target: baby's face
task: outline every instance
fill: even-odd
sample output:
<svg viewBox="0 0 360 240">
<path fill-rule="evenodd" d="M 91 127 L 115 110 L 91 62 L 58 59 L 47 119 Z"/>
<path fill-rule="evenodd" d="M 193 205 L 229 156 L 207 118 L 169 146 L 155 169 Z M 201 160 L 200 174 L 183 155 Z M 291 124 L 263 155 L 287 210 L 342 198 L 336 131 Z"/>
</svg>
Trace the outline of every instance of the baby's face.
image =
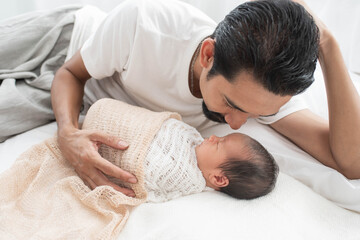
<svg viewBox="0 0 360 240">
<path fill-rule="evenodd" d="M 213 135 L 206 139 L 199 145 L 196 148 L 196 153 L 198 165 L 199 168 L 202 172 L 205 179 L 208 180 L 209 176 L 219 170 L 219 166 L 223 163 L 232 158 L 239 158 L 244 151 L 243 150 L 247 147 L 247 143 L 246 139 L 250 137 L 240 133 L 234 133 L 222 137 L 218 137 Z"/>
</svg>

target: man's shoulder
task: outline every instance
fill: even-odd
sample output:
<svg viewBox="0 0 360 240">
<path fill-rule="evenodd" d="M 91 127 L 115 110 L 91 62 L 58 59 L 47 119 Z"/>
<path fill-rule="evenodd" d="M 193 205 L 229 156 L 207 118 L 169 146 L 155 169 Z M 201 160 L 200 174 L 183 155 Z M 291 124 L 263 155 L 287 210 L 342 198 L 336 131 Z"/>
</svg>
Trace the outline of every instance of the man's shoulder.
<svg viewBox="0 0 360 240">
<path fill-rule="evenodd" d="M 186 26 L 188 24 L 204 24 L 212 26 L 215 26 L 215 22 L 203 12 L 197 8 L 189 4 L 179 0 L 128 0 L 123 3 L 126 4 L 126 8 L 134 13 L 136 10 L 138 20 L 143 24 L 150 27 L 155 25 L 156 27 L 160 25 L 168 25 L 174 27 Z"/>
</svg>

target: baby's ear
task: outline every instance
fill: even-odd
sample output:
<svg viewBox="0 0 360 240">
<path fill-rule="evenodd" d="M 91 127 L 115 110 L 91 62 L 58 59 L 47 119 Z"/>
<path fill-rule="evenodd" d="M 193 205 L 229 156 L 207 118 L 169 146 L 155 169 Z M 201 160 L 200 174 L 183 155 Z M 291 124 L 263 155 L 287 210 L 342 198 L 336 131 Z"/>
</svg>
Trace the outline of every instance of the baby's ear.
<svg viewBox="0 0 360 240">
<path fill-rule="evenodd" d="M 211 180 L 212 184 L 219 188 L 225 187 L 228 186 L 229 182 L 228 178 L 224 175 L 222 174 L 224 173 L 217 173 L 219 174 L 214 174 L 211 178 Z"/>
</svg>

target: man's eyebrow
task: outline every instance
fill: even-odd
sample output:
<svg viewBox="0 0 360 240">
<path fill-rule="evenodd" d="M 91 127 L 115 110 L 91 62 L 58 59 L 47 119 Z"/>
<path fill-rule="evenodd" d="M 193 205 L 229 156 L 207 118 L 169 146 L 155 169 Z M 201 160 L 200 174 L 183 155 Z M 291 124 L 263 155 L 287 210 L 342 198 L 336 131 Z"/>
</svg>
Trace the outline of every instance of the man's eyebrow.
<svg viewBox="0 0 360 240">
<path fill-rule="evenodd" d="M 225 96 L 224 97 L 225 99 L 228 104 L 233 108 L 245 113 L 249 113 L 248 112 L 242 109 L 233 103 L 230 99 Z"/>
<path fill-rule="evenodd" d="M 233 108 L 245 113 L 249 113 L 248 112 L 242 109 L 233 103 L 230 99 L 225 96 L 224 97 L 225 99 L 229 105 Z M 279 112 L 274 113 L 269 115 L 259 115 L 259 117 L 270 117 L 275 115 Z"/>
</svg>

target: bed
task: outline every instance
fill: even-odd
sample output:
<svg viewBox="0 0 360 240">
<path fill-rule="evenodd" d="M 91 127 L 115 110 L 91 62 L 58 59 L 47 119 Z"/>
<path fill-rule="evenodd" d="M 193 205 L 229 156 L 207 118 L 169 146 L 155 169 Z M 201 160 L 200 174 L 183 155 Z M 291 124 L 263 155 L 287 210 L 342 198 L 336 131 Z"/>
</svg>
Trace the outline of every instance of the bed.
<svg viewBox="0 0 360 240">
<path fill-rule="evenodd" d="M 239 130 L 257 139 L 273 154 L 280 167 L 280 174 L 274 191 L 268 195 L 251 201 L 233 199 L 219 192 L 209 191 L 184 197 L 160 204 L 150 203 L 143 204 L 133 209 L 127 223 L 117 239 L 141 239 L 145 240 L 156 239 L 285 239 L 360 239 L 360 180 L 349 180 L 334 170 L 322 165 L 313 158 L 267 126 L 262 125 L 253 120 L 250 120 Z M 360 3 L 356 0 L 335 1 L 331 0 L 309 1 L 310 6 L 329 27 L 338 39 L 347 65 L 355 86 L 360 92 L 360 46 Z M 33 145 L 54 135 L 56 131 L 56 123 L 53 122 L 11 138 L 0 144 L 0 173 L 9 168 L 19 155 Z M 321 69 L 317 67 L 315 74 L 316 81 L 306 92 L 298 97 L 303 99 L 312 111 L 327 118 L 326 97 Z M 225 125 L 221 125 L 214 128 L 203 130 L 202 135 L 207 136 L 211 134 L 225 135 L 230 129 Z"/>
</svg>

